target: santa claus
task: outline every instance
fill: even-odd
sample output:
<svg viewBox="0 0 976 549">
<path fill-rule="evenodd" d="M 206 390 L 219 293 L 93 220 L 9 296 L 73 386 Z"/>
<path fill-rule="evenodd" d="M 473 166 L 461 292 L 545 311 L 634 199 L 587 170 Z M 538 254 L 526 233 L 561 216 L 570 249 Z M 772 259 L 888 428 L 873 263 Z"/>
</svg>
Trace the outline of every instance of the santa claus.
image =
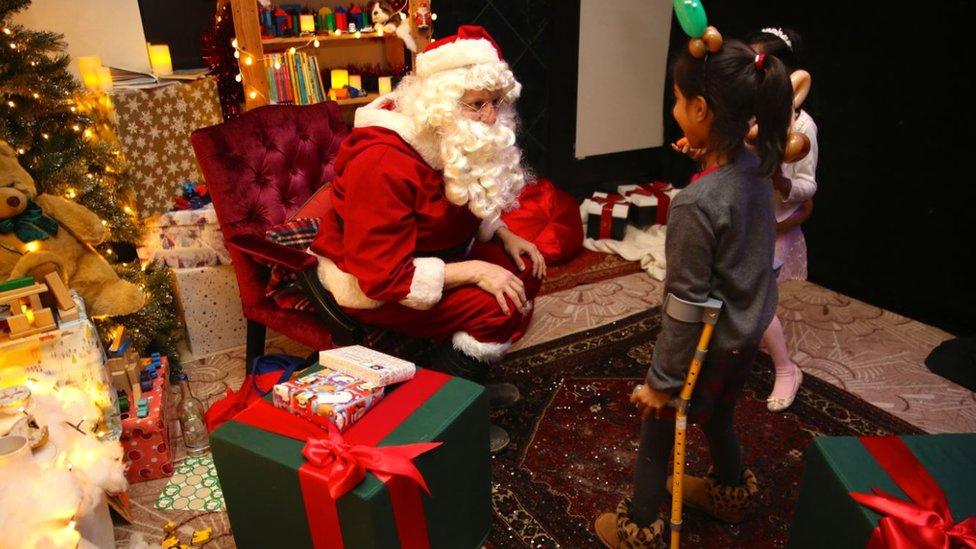
<svg viewBox="0 0 976 549">
<path fill-rule="evenodd" d="M 450 373 L 484 383 L 490 363 L 499 361 L 529 322 L 532 301 L 546 272 L 545 262 L 535 245 L 509 231 L 499 216 L 515 205 L 526 178 L 516 140 L 517 119 L 513 104 L 522 90 L 494 41 L 482 27 L 461 26 L 456 35 L 436 41 L 416 56 L 416 73 L 405 78 L 395 91 L 356 111 L 355 127 L 340 149 L 335 162 L 336 177 L 326 192 L 331 211 L 324 216 L 311 250 L 320 257 L 319 278 L 349 315 L 364 323 L 442 342 L 431 361 Z M 506 390 L 494 387 L 494 395 Z"/>
</svg>

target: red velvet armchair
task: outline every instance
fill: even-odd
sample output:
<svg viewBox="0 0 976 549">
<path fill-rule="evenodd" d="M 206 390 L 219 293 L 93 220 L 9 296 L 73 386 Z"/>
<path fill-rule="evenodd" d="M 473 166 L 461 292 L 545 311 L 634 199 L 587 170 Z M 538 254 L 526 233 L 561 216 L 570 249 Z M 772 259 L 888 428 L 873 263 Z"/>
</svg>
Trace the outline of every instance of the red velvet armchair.
<svg viewBox="0 0 976 549">
<path fill-rule="evenodd" d="M 316 259 L 311 255 L 273 243 L 265 238 L 267 229 L 288 219 L 322 186 L 331 181 L 335 174 L 333 163 L 341 142 L 348 132 L 335 102 L 326 102 L 308 106 L 265 106 L 246 113 L 233 120 L 192 132 L 191 142 L 211 195 L 222 232 L 228 247 L 239 284 L 243 313 L 247 319 L 247 363 L 264 352 L 267 327 L 315 349 L 328 348 L 334 343 L 343 344 L 359 339 L 358 327 L 336 307 L 326 319 L 313 313 L 281 308 L 265 294 L 271 264 L 281 265 L 300 274 L 306 280 L 315 279 Z M 313 300 L 332 300 L 315 280 L 319 293 Z"/>
</svg>

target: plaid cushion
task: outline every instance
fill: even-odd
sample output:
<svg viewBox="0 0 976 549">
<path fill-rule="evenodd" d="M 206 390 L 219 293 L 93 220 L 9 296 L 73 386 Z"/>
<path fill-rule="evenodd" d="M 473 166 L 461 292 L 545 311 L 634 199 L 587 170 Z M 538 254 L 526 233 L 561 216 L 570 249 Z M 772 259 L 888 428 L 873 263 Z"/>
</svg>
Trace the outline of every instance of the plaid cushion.
<svg viewBox="0 0 976 549">
<path fill-rule="evenodd" d="M 266 233 L 266 237 L 277 244 L 304 251 L 309 247 L 318 233 L 319 218 L 296 218 L 270 228 Z M 295 284 L 296 274 L 289 270 L 275 265 L 271 267 L 271 272 L 265 296 L 273 298 L 281 307 L 305 310 L 311 310 L 311 303 L 308 308 L 297 306 L 295 300 L 287 296 L 294 293 L 297 289 Z"/>
</svg>

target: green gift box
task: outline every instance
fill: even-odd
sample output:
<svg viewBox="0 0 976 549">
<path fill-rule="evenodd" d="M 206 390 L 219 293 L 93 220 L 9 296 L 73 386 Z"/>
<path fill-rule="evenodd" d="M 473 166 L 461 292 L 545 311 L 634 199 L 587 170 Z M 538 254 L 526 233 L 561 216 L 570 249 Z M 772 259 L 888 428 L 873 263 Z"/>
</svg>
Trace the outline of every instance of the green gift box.
<svg viewBox="0 0 976 549">
<path fill-rule="evenodd" d="M 248 415 L 255 408 L 269 406 L 270 397 L 252 406 L 211 433 L 211 448 L 238 547 L 331 547 L 364 548 L 429 547 L 478 548 L 486 540 L 491 524 L 487 397 L 482 386 L 465 380 L 418 368 L 416 377 L 390 390 L 385 398 L 341 436 L 349 443 L 389 450 L 392 446 L 433 442 L 442 444 L 412 459 L 430 490 L 429 494 L 404 477 L 394 477 L 386 482 L 368 470 L 361 483 L 333 500 L 309 489 L 304 442 L 255 427 Z M 332 513 L 321 513 L 322 500 L 332 501 Z M 375 439 L 375 445 L 361 442 Z"/>
<path fill-rule="evenodd" d="M 941 539 L 943 530 L 951 529 L 976 513 L 976 433 L 893 437 L 817 437 L 807 450 L 805 468 L 788 546 L 796 548 L 817 547 L 865 547 L 873 537 L 877 543 L 882 531 L 903 541 L 903 546 L 922 547 L 920 539 Z M 925 532 L 895 518 L 898 507 L 913 517 L 929 517 L 928 524 L 934 525 Z M 945 503 L 952 516 L 952 521 L 935 518 L 932 501 Z M 890 511 L 880 514 L 855 500 L 852 492 L 860 499 L 883 504 Z M 965 525 L 976 535 L 976 518 Z M 871 494 L 877 489 L 891 497 Z"/>
</svg>

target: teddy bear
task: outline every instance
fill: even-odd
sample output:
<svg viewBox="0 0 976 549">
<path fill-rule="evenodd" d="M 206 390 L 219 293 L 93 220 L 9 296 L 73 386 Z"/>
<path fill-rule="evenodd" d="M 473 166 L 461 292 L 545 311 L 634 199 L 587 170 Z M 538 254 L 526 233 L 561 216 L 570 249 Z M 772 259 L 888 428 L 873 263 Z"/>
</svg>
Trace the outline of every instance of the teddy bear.
<svg viewBox="0 0 976 549">
<path fill-rule="evenodd" d="M 85 301 L 91 316 L 115 316 L 133 313 L 143 307 L 145 296 L 138 286 L 120 279 L 112 267 L 91 245 L 101 243 L 109 234 L 96 214 L 84 207 L 61 197 L 48 194 L 38 194 L 34 180 L 19 163 L 15 152 L 6 142 L 0 141 L 0 281 L 29 276 L 41 281 L 46 273 L 58 272 L 68 285 L 77 290 Z"/>
</svg>

